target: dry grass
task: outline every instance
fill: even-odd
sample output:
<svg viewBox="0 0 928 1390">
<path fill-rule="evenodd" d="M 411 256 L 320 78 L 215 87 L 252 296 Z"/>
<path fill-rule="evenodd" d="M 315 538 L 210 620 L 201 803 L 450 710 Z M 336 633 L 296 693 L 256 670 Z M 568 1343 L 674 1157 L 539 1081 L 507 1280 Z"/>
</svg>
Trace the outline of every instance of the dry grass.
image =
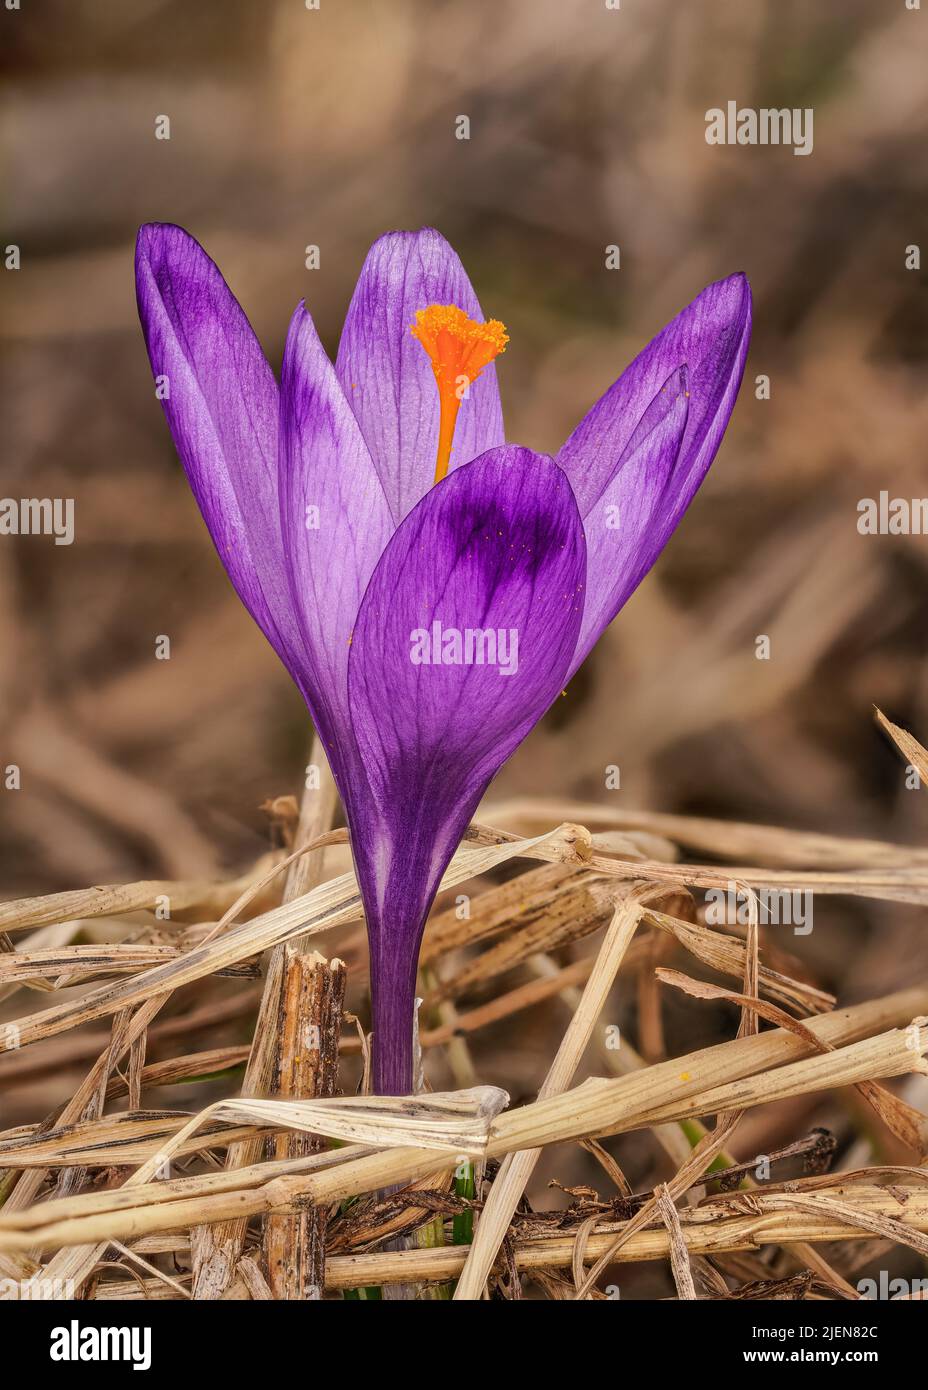
<svg viewBox="0 0 928 1390">
<path fill-rule="evenodd" d="M 0 1087 L 44 1073 L 27 1065 L 31 1052 L 91 1062 L 65 1101 L 0 1135 L 0 1273 L 95 1298 L 330 1297 L 361 1287 L 425 1296 L 502 1297 L 598 1298 L 611 1266 L 663 1262 L 678 1297 L 854 1297 L 855 1248 L 873 1260 L 895 1248 L 928 1259 L 928 1121 L 906 1097 L 905 1078 L 928 1076 L 928 983 L 842 1009 L 780 950 L 753 890 L 776 887 L 924 904 L 928 890 L 926 855 L 897 846 L 663 816 L 618 817 L 596 809 L 527 803 L 496 807 L 493 827 L 474 823 L 447 872 L 423 951 L 422 1050 L 426 1075 L 450 1071 L 453 1089 L 394 1101 L 365 1095 L 367 1040 L 352 1015 L 329 1018 L 323 1040 L 304 1021 L 324 1014 L 328 975 L 318 946 L 336 945 L 363 1008 L 364 950 L 355 880 L 323 859 L 344 845 L 344 832 L 331 832 L 331 790 L 308 793 L 290 851 L 233 883 L 133 884 L 8 903 L 4 908 Z M 499 1087 L 475 1084 L 469 1041 L 558 997 L 570 1010 L 566 1028 L 538 1094 L 517 1104 Z M 837 1141 L 793 1132 L 786 1143 L 732 1159 L 747 1117 L 841 1096 L 852 1086 L 861 1099 L 841 1162 L 867 1151 L 870 1161 L 830 1173 Z M 740 1012 L 735 1037 L 661 1057 L 665 990 Z M 190 1040 L 208 1021 L 237 1014 L 217 1004 L 217 979 L 255 974 L 266 951 L 262 996 L 245 996 L 253 1018 L 251 1043 L 196 1051 Z M 571 1166 L 570 1150 L 598 1166 L 605 1196 L 588 1183 L 567 1188 L 569 1206 L 546 1211 L 531 1181 L 542 1155 Z M 748 910 L 742 926 L 707 926 L 693 891 L 734 882 L 744 889 Z M 664 1178 L 636 1194 L 607 1139 L 635 1134 L 664 1168 Z M 609 1047 L 616 990 L 636 990 L 638 1038 Z M 192 1112 L 149 1099 L 190 1078 L 219 1093 Z M 914 737 L 878 716 L 910 765 L 924 767 L 925 753 Z M 609 1074 L 575 1082 L 594 1042 Z M 471 884 L 469 917 L 448 904 L 448 889 Z M 183 928 L 153 911 L 164 894 L 184 912 Z M 469 1162 L 477 1169 L 476 1197 L 451 1180 Z M 269 1098 L 254 1074 L 291 1078 Z M 146 1063 L 148 1043 L 157 1037 L 172 1055 Z M 289 1252 L 309 1277 L 282 1278 Z M 685 864 L 684 848 L 727 862 Z M 461 1221 L 476 1212 L 475 1235 L 461 1244 Z M 335 995 L 341 1001 L 345 971 L 334 961 Z M 234 1067 L 249 1061 L 240 1095 Z M 316 1091 L 324 1062 L 331 1085 Z M 291 983 L 311 982 L 303 1001 Z M 531 834 L 559 814 L 561 825 Z"/>
</svg>

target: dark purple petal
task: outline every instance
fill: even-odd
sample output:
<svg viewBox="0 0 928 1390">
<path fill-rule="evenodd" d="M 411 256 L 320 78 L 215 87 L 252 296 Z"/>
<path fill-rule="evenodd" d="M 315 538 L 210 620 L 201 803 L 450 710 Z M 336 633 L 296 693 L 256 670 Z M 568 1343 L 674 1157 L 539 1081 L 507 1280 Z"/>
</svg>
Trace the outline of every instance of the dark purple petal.
<svg viewBox="0 0 928 1390">
<path fill-rule="evenodd" d="M 350 304 L 335 365 L 346 396 L 358 420 L 381 479 L 396 525 L 432 485 L 436 461 L 439 411 L 438 392 L 428 356 L 409 332 L 417 311 L 431 304 L 454 304 L 480 322 L 485 318 L 457 254 L 437 231 L 428 228 L 415 232 L 392 232 L 378 239 L 368 253 Z M 504 442 L 503 422 L 495 369 L 492 364 L 484 369 L 460 405 L 450 466 L 451 470 Z"/>
<path fill-rule="evenodd" d="M 147 224 L 139 230 L 136 251 L 136 282 L 139 313 L 154 375 L 166 380 L 169 395 L 162 402 L 178 454 L 217 550 L 242 601 L 292 671 L 296 657 L 295 633 L 281 543 L 277 496 L 278 389 L 274 377 L 244 313 L 217 268 L 198 243 L 181 228 L 168 224 Z"/>
<path fill-rule="evenodd" d="M 687 427 L 679 458 L 681 485 L 692 483 L 691 497 L 711 463 L 725 430 L 741 378 L 750 336 L 751 312 L 750 290 L 745 275 L 738 274 L 712 284 L 660 332 L 593 407 L 563 446 L 556 459 L 569 477 L 584 518 L 605 489 L 640 420 L 669 377 L 684 364 L 688 368 L 690 397 Z"/>
<path fill-rule="evenodd" d="M 371 944 L 377 1089 L 408 1090 L 412 1002 L 419 940 L 437 884 L 490 779 L 558 695 L 577 640 L 583 604 L 584 536 L 573 494 L 562 471 L 549 459 L 512 446 L 490 451 L 432 489 L 400 526 L 380 560 L 360 609 L 349 661 L 349 691 L 355 734 L 370 782 L 370 797 L 348 809 Z M 468 646 L 467 631 L 494 634 L 481 642 Z"/>
<path fill-rule="evenodd" d="M 357 423 L 304 305 L 299 305 L 292 319 L 283 357 L 280 423 L 280 506 L 284 548 L 289 568 L 293 606 L 297 614 L 305 653 L 303 691 L 343 794 L 347 795 L 354 762 L 354 740 L 348 713 L 348 659 L 355 622 L 365 589 L 393 529 L 383 489 Z"/>
</svg>

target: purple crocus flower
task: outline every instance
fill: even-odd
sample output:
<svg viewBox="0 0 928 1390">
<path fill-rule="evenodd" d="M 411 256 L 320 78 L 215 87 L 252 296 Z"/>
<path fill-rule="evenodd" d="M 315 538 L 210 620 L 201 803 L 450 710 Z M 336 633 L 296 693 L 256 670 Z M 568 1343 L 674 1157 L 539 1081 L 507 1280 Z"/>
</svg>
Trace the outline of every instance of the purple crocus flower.
<svg viewBox="0 0 928 1390">
<path fill-rule="evenodd" d="M 659 555 L 705 475 L 722 439 L 740 385 L 750 334 L 750 291 L 743 274 L 712 284 L 658 334 L 580 423 L 554 459 L 506 442 L 493 359 L 508 342 L 502 323 L 486 322 L 457 254 L 435 230 L 386 234 L 371 247 L 353 295 L 333 367 L 303 303 L 291 318 L 279 388 L 250 325 L 214 263 L 184 230 L 156 223 L 140 229 L 136 259 L 138 305 L 149 354 L 177 450 L 217 550 L 240 596 L 297 683 L 326 749 L 345 808 L 370 941 L 375 1087 L 381 1094 L 406 1093 L 412 1085 L 412 1021 L 417 958 L 423 927 L 440 879 L 492 777 L 552 703 Z"/>
</svg>

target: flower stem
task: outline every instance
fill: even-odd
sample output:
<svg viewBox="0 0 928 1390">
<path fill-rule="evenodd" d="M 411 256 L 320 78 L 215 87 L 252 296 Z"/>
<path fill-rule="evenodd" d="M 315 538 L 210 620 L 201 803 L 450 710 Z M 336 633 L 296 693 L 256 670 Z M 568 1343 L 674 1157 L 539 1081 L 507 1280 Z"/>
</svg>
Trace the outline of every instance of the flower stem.
<svg viewBox="0 0 928 1390">
<path fill-rule="evenodd" d="M 413 1039 L 417 938 L 412 959 L 403 960 L 401 956 L 409 954 L 405 943 L 398 943 L 392 951 L 377 949 L 372 942 L 371 963 L 371 980 L 373 1039 L 372 1044 L 372 1084 L 374 1095 L 410 1095 L 413 1090 L 414 1066 Z"/>
</svg>

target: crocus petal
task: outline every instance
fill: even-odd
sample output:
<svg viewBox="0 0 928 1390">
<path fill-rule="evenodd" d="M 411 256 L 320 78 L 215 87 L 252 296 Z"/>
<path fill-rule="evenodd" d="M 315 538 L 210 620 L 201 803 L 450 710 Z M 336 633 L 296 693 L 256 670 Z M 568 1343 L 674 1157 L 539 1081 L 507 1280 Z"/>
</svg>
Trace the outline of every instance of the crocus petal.
<svg viewBox="0 0 928 1390">
<path fill-rule="evenodd" d="M 682 479 L 694 478 L 694 492 L 715 455 L 729 418 L 744 367 L 750 335 L 751 312 L 750 289 L 743 273 L 711 284 L 655 337 L 583 419 L 556 457 L 570 479 L 584 519 L 604 491 L 640 419 L 669 377 L 684 364 L 688 367 L 690 396 L 687 426 L 679 458 Z"/>
<path fill-rule="evenodd" d="M 675 469 L 686 430 L 689 410 L 688 373 L 683 366 L 668 379 L 637 425 L 611 480 L 584 520 L 587 543 L 587 580 L 584 616 L 570 675 L 578 668 L 606 626 L 612 621 L 659 554 L 679 517 L 680 487 L 674 488 Z"/>
<path fill-rule="evenodd" d="M 352 297 L 341 338 L 336 367 L 343 389 L 357 418 L 379 474 L 397 525 L 431 486 L 434 476 L 438 438 L 439 398 L 429 358 L 410 332 L 417 311 L 433 304 L 454 304 L 477 321 L 484 319 L 477 297 L 456 253 L 437 231 L 427 228 L 414 233 L 394 232 L 381 237 L 370 249 Z M 495 367 L 486 366 L 461 403 L 450 465 L 451 470 L 504 441 L 503 423 Z"/>
<path fill-rule="evenodd" d="M 291 321 L 282 364 L 279 459 L 281 524 L 294 608 L 297 614 L 305 653 L 301 686 L 343 794 L 347 796 L 354 760 L 354 741 L 348 714 L 348 659 L 355 621 L 364 592 L 393 528 L 383 489 L 357 423 L 304 305 L 299 305 Z"/>
<path fill-rule="evenodd" d="M 297 649 L 278 521 L 277 482 L 278 389 L 268 363 L 242 309 L 217 268 L 198 243 L 181 228 L 170 224 L 147 224 L 139 230 L 136 251 L 136 283 L 139 312 L 153 372 L 162 389 L 162 402 L 178 453 L 218 553 L 243 603 L 292 671 Z"/>
<path fill-rule="evenodd" d="M 432 489 L 397 530 L 379 563 L 361 606 L 349 660 L 349 693 L 359 752 L 369 772 L 371 796 L 348 810 L 371 943 L 378 1090 L 408 1089 L 409 1032 L 418 947 L 425 918 L 440 878 L 491 777 L 558 695 L 577 640 L 583 604 L 585 538 L 574 498 L 563 472 L 551 460 L 514 446 L 491 450 Z M 448 650 L 458 633 L 465 642 L 467 629 L 507 635 L 509 675 L 498 644 L 496 664 L 467 663 L 467 649 Z M 440 653 L 443 664 L 417 664 L 416 659 Z M 445 640 L 433 646 L 437 622 Z"/>
</svg>

